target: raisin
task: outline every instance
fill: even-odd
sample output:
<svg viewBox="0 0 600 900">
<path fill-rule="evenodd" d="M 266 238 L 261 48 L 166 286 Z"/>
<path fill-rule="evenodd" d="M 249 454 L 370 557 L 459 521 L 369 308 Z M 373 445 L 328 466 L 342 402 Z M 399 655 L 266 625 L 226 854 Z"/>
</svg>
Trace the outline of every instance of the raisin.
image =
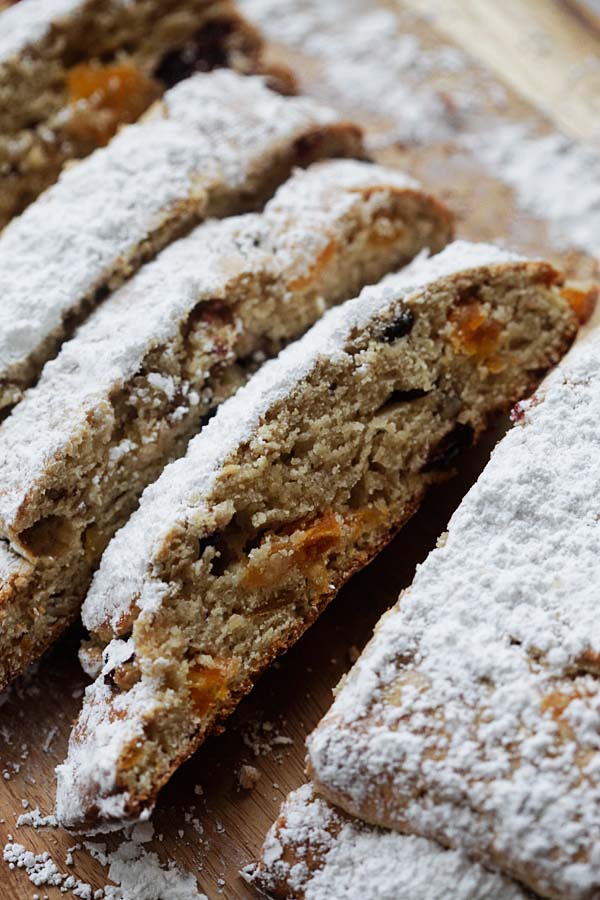
<svg viewBox="0 0 600 900">
<path fill-rule="evenodd" d="M 227 66 L 228 62 L 228 52 L 226 44 L 227 37 L 231 34 L 232 26 L 231 22 L 224 20 L 215 20 L 204 27 L 187 46 L 167 53 L 160 62 L 155 70 L 154 75 L 168 88 L 198 72 L 206 72 Z"/>
<path fill-rule="evenodd" d="M 474 430 L 470 424 L 457 423 L 453 429 L 445 435 L 437 446 L 430 455 L 422 470 L 423 472 L 434 471 L 443 471 L 451 467 L 451 466 L 462 451 L 467 449 L 472 446 L 474 438 Z"/>
<path fill-rule="evenodd" d="M 414 314 L 410 310 L 406 309 L 401 311 L 392 322 L 386 325 L 382 333 L 381 337 L 384 342 L 391 343 L 398 339 L 408 335 L 412 330 L 415 320 Z"/>
</svg>

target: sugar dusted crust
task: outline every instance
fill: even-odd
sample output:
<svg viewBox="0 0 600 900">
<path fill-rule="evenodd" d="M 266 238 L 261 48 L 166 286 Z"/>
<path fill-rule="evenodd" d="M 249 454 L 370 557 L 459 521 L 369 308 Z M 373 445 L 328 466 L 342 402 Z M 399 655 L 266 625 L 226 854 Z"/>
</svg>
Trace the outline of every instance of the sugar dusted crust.
<svg viewBox="0 0 600 900">
<path fill-rule="evenodd" d="M 81 158 L 107 143 L 121 125 L 135 121 L 164 90 L 193 73 L 228 66 L 245 73 L 262 71 L 262 39 L 256 30 L 240 16 L 231 0 L 133 0 L 127 3 L 114 0 L 22 0 L 0 17 L 0 167 L 3 173 L 3 189 L 0 198 L 0 227 L 32 201 L 44 188 L 55 181 L 65 160 Z"/>
<path fill-rule="evenodd" d="M 145 122 L 125 128 L 110 144 L 70 170 L 20 217 L 12 222 L 0 236 L 0 283 L 3 289 L 0 310 L 0 413 L 19 401 L 25 388 L 35 381 L 44 362 L 53 355 L 69 330 L 112 288 L 119 285 L 149 257 L 204 218 L 229 215 L 260 206 L 285 179 L 295 164 L 305 165 L 321 157 L 362 155 L 360 134 L 354 126 L 344 124 L 334 112 L 306 98 L 284 98 L 269 90 L 260 77 L 245 77 L 223 69 L 210 75 L 197 75 L 169 91 Z"/>
<path fill-rule="evenodd" d="M 519 397 L 566 348 L 577 330 L 574 314 L 561 293 L 559 274 L 545 263 L 530 262 L 492 247 L 456 242 L 436 257 L 420 260 L 329 313 L 300 340 L 267 364 L 226 404 L 190 444 L 186 456 L 171 465 L 143 495 L 139 509 L 109 545 L 84 606 L 84 622 L 93 635 L 84 652 L 86 667 L 100 675 L 86 693 L 84 708 L 70 742 L 69 758 L 59 769 L 58 813 L 66 824 L 77 827 L 116 825 L 147 810 L 172 772 L 220 724 L 267 663 L 298 638 L 355 570 L 364 565 L 415 510 L 427 486 L 441 478 L 462 446 L 477 436 L 491 413 Z"/>
<path fill-rule="evenodd" d="M 440 840 L 520 879 L 540 896 L 564 900 L 591 900 L 599 895 L 600 786 L 597 778 L 600 650 L 597 623 L 597 589 L 599 573 L 597 500 L 600 489 L 597 430 L 600 413 L 600 340 L 593 334 L 580 342 L 535 395 L 515 408 L 515 425 L 498 446 L 486 469 L 454 515 L 442 546 L 433 551 L 396 607 L 382 620 L 372 641 L 309 743 L 310 767 L 320 791 L 349 811 L 372 822 Z"/>
<path fill-rule="evenodd" d="M 374 827 L 345 815 L 316 795 L 312 785 L 306 784 L 288 796 L 275 823 L 266 838 L 259 863 L 247 868 L 242 874 L 249 883 L 268 896 L 282 900 L 365 900 L 372 897 L 378 900 L 430 900 L 440 898 L 456 900 L 526 900 L 533 895 L 503 875 L 490 872 L 458 850 L 449 850 L 432 841 Z"/>
</svg>

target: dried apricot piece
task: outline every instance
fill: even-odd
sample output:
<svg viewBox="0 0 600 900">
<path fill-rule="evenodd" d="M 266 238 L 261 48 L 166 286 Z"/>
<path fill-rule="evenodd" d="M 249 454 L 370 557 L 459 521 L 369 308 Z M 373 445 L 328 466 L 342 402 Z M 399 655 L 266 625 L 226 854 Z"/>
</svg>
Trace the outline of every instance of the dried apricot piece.
<svg viewBox="0 0 600 900">
<path fill-rule="evenodd" d="M 588 321 L 594 311 L 598 297 L 598 288 L 595 286 L 576 286 L 574 282 L 561 289 L 561 293 L 563 297 L 569 304 L 573 310 L 579 322 L 583 324 Z"/>
<path fill-rule="evenodd" d="M 271 534 L 266 536 L 259 549 L 267 548 L 269 553 L 268 558 L 250 562 L 244 579 L 247 586 L 253 588 L 274 586 L 281 581 L 293 570 L 300 570 L 313 580 L 321 580 L 327 552 L 339 542 L 342 532 L 340 522 L 332 512 L 327 512 L 308 523 L 304 522 L 291 523 L 277 534 Z"/>
<path fill-rule="evenodd" d="M 218 700 L 223 699 L 227 696 L 229 682 L 237 669 L 235 661 L 229 658 L 214 657 L 210 664 L 199 662 L 191 665 L 188 672 L 188 683 L 193 707 L 197 716 L 204 716 Z"/>
<path fill-rule="evenodd" d="M 455 350 L 469 356 L 474 356 L 486 366 L 492 373 L 497 373 L 505 369 L 505 364 L 497 353 L 498 340 L 502 330 L 502 324 L 495 319 L 489 319 L 478 301 L 467 305 L 455 307 L 451 310 L 448 318 L 451 324 L 450 341 Z"/>
<path fill-rule="evenodd" d="M 315 262 L 307 274 L 299 277 L 289 284 L 289 290 L 302 290 L 310 285 L 326 267 L 332 259 L 336 251 L 336 244 L 334 240 L 330 240 L 318 256 Z"/>
<path fill-rule="evenodd" d="M 135 121 L 160 93 L 156 82 L 130 63 L 123 62 L 106 65 L 81 63 L 70 69 L 67 75 L 67 85 L 70 103 L 75 107 L 79 104 L 86 104 L 79 112 L 75 109 L 71 115 L 69 130 L 81 138 L 89 140 L 101 145 L 107 143 L 121 124 Z"/>
</svg>

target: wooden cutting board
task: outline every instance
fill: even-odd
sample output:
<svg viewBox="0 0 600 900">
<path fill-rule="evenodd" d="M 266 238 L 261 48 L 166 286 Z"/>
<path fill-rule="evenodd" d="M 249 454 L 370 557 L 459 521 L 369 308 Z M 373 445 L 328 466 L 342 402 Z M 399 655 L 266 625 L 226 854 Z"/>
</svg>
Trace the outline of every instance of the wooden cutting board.
<svg viewBox="0 0 600 900">
<path fill-rule="evenodd" d="M 263 838 L 285 794 L 303 781 L 304 738 L 331 703 L 331 690 L 367 640 L 377 619 L 411 580 L 416 564 L 426 556 L 463 494 L 479 472 L 506 423 L 501 423 L 464 462 L 459 477 L 432 493 L 408 527 L 368 569 L 354 578 L 311 631 L 267 674 L 237 712 L 224 735 L 210 740 L 181 770 L 163 792 L 153 820 L 157 837 L 146 847 L 198 876 L 199 887 L 213 900 L 221 897 L 238 900 L 254 896 L 237 875 L 240 868 L 257 856 Z M 427 79 L 451 104 L 457 92 L 476 91 L 478 104 L 473 116 L 494 114 L 529 123 L 542 131 L 551 127 L 542 110 L 574 136 L 595 138 L 600 81 L 600 65 L 578 80 L 576 90 L 565 91 L 565 78 L 582 58 L 600 57 L 600 38 L 562 3 L 545 0 L 533 2 L 481 0 L 439 2 L 412 0 L 403 5 L 380 2 L 395 12 L 401 32 L 413 32 L 428 49 L 452 40 L 479 56 L 495 74 L 484 74 L 476 62 L 452 76 L 431 72 Z M 75 628 L 25 683 L 18 686 L 0 709 L 0 845 L 12 839 L 39 853 L 48 851 L 62 872 L 69 872 L 98 889 L 108 883 L 106 870 L 83 849 L 74 851 L 74 865 L 65 865 L 66 853 L 78 839 L 57 828 L 15 828 L 17 816 L 33 807 L 50 814 L 54 799 L 54 766 L 64 758 L 70 724 L 78 712 L 85 681 L 75 658 L 79 635 Z M 417 146 L 402 146 L 383 140 L 376 156 L 385 163 L 409 170 L 446 200 L 458 213 L 459 235 L 476 240 L 501 239 L 526 252 L 550 256 L 573 274 L 588 278 L 596 272 L 596 262 L 570 246 L 559 252 L 553 247 L 547 225 L 519 208 L 511 189 L 491 175 L 467 152 L 446 139 Z M 273 54 L 298 70 L 303 90 L 334 102 L 318 59 L 307 58 L 284 47 L 273 47 Z M 11 871 L 5 863 L 0 864 L 0 900 L 66 896 L 56 888 L 34 887 L 21 870 Z M 375 141 L 389 130 L 391 122 L 359 112 L 359 116 Z M 244 763 L 256 767 L 261 778 L 251 791 L 238 787 L 238 771 Z M 544 34 L 552 49 L 550 56 L 537 53 L 522 37 L 530 33 Z M 437 13 L 436 22 L 416 20 L 406 9 Z M 107 839 L 109 849 L 118 846 L 119 837 Z M 377 4 L 364 0 L 365 12 Z M 501 82 L 505 90 L 490 90 Z M 346 112 L 357 114 L 350 102 Z"/>
</svg>

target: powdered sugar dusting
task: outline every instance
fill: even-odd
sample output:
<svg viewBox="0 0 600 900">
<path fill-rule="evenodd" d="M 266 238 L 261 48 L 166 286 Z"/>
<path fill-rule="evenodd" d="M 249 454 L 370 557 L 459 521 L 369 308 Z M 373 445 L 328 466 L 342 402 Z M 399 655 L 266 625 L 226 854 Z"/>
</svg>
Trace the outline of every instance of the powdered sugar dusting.
<svg viewBox="0 0 600 900">
<path fill-rule="evenodd" d="M 379 900 L 430 900 L 434 898 L 462 900 L 525 900 L 527 895 L 518 885 L 501 875 L 490 872 L 471 860 L 461 851 L 447 850 L 432 841 L 373 828 L 344 816 L 315 795 L 311 785 L 304 785 L 288 797 L 282 808 L 279 819 L 267 835 L 259 866 L 250 868 L 243 873 L 248 881 L 268 891 L 286 884 L 286 896 L 301 896 L 306 900 L 362 900 L 375 897 Z"/>
<path fill-rule="evenodd" d="M 65 16 L 69 16 L 84 4 L 84 0 L 54 0 L 50 3 L 46 0 L 23 0 L 1 13 L 0 26 L 0 64 L 17 55 L 27 47 L 41 40 L 49 34 L 51 25 Z"/>
<path fill-rule="evenodd" d="M 71 874 L 61 872 L 48 850 L 38 855 L 18 843 L 6 843 L 2 856 L 11 869 L 18 868 L 24 870 L 31 883 L 37 887 L 44 886 L 60 888 L 62 894 L 70 893 L 81 900 L 182 900 L 207 900 L 206 896 L 198 891 L 196 880 L 192 874 L 179 869 L 172 860 L 164 867 L 156 854 L 145 849 L 134 834 L 131 840 L 123 841 L 116 851 L 109 853 L 95 849 L 93 855 L 104 865 L 109 865 L 108 877 L 113 883 L 96 890 L 88 883 L 83 882 Z"/>
<path fill-rule="evenodd" d="M 595 333 L 579 344 L 530 401 L 519 408 L 518 423 L 499 444 L 487 468 L 451 520 L 446 542 L 431 553 L 397 607 L 381 621 L 374 639 L 339 694 L 330 713 L 310 739 L 310 761 L 318 784 L 351 811 L 367 810 L 378 821 L 464 848 L 487 862 L 500 864 L 545 896 L 589 900 L 600 889 L 600 781 L 598 777 L 600 694 L 598 683 L 600 648 L 597 625 L 597 586 L 600 580 L 600 539 L 597 500 L 600 493 L 598 422 L 600 415 L 600 337 Z"/>
<path fill-rule="evenodd" d="M 190 873 L 182 872 L 172 861 L 165 867 L 161 865 L 157 855 L 144 849 L 141 845 L 130 842 L 121 845 L 118 850 L 109 855 L 109 878 L 116 883 L 119 887 L 106 886 L 104 894 L 106 900 L 207 900 L 206 896 L 198 891 L 195 877 Z"/>
<path fill-rule="evenodd" d="M 35 829 L 43 827 L 56 827 L 58 824 L 56 817 L 53 815 L 43 815 L 38 808 L 36 808 L 19 816 L 16 823 L 17 827 L 29 826 L 35 828 Z"/>
<path fill-rule="evenodd" d="M 504 123 L 464 138 L 463 143 L 496 174 L 513 187 L 523 208 L 550 222 L 554 239 L 558 247 L 568 241 L 600 258 L 600 157 L 597 148 L 573 141 L 557 132 L 537 136 L 524 124 Z"/>
<path fill-rule="evenodd" d="M 340 105 L 390 119 L 393 123 L 393 136 L 399 140 L 421 141 L 446 139 L 457 132 L 460 121 L 459 111 L 463 98 L 457 97 L 454 106 L 448 105 L 441 93 L 423 83 L 431 72 L 451 74 L 464 69 L 467 64 L 464 54 L 455 47 L 447 45 L 426 50 L 414 34 L 401 31 L 395 11 L 369 7 L 360 0 L 306 0 L 300 4 L 295 0 L 241 0 L 241 8 L 270 38 L 304 53 L 315 60 L 328 91 Z M 464 98 L 467 106 L 471 99 Z"/>
<path fill-rule="evenodd" d="M 319 85 L 341 105 L 359 109 L 363 115 L 385 117 L 388 127 L 382 136 L 386 144 L 393 140 L 429 144 L 450 140 L 467 149 L 474 159 L 488 165 L 493 176 L 512 185 L 523 208 L 551 225 L 551 236 L 560 250 L 566 242 L 600 257 L 600 160 L 597 147 L 578 143 L 548 128 L 539 115 L 529 114 L 539 129 L 503 117 L 505 87 L 455 46 L 438 43 L 426 47 L 410 27 L 401 29 L 407 11 L 372 8 L 362 0 L 305 0 L 240 0 L 245 12 L 258 23 L 269 37 L 308 56 L 319 71 Z"/>
</svg>

